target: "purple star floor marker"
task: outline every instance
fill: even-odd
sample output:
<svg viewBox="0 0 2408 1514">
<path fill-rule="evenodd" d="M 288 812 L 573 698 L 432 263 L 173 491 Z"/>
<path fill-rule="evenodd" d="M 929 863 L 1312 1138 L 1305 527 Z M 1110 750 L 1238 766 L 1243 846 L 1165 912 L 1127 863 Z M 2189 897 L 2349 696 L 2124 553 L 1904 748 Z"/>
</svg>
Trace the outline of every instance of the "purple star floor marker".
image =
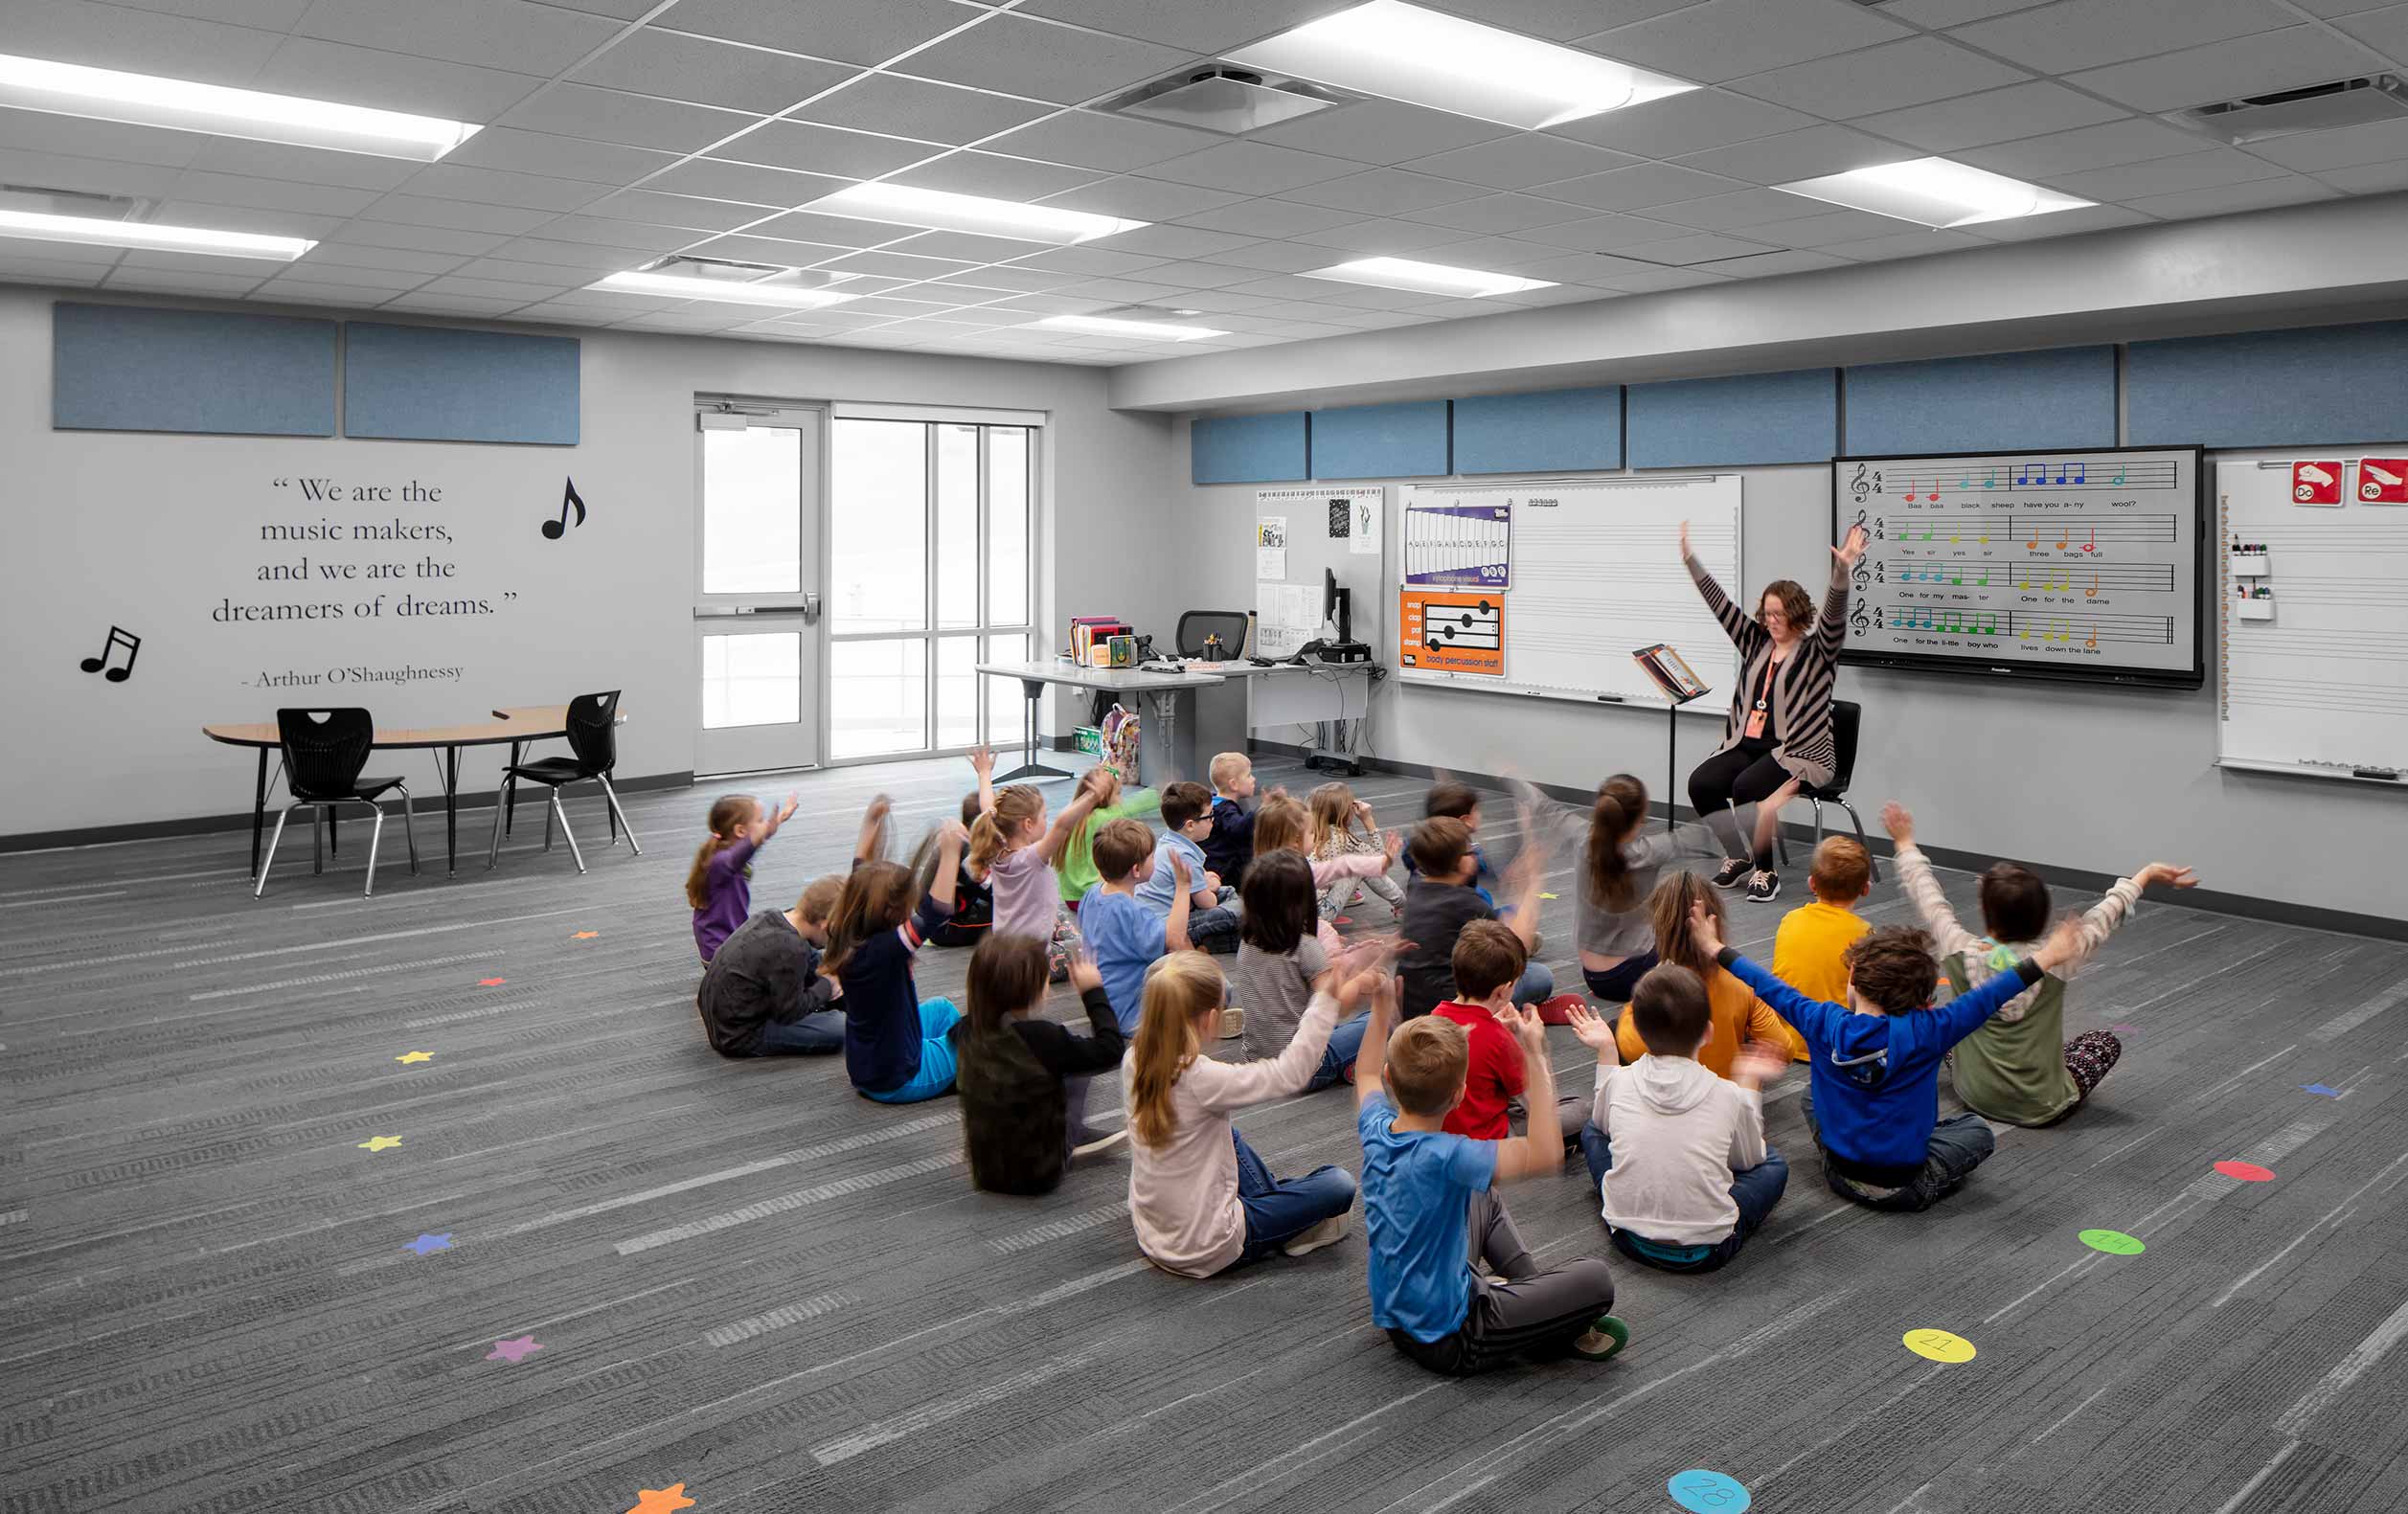
<svg viewBox="0 0 2408 1514">
<path fill-rule="evenodd" d="M 493 1349 L 487 1355 L 486 1360 L 501 1360 L 516 1365 L 530 1354 L 544 1348 L 530 1335 L 510 1340 L 497 1342 Z"/>
<path fill-rule="evenodd" d="M 405 1245 L 404 1249 L 422 1256 L 434 1252 L 452 1249 L 452 1232 L 440 1234 L 422 1233 L 413 1241 Z"/>
</svg>

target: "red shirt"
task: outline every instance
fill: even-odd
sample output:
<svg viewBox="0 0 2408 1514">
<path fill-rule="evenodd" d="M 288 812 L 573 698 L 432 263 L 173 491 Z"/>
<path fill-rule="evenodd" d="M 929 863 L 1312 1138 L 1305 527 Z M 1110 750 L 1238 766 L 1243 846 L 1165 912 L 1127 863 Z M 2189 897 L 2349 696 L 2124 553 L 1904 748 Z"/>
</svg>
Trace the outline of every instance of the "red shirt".
<svg viewBox="0 0 2408 1514">
<path fill-rule="evenodd" d="M 1523 1059 L 1517 1041 L 1486 1006 L 1451 1001 L 1439 1004 L 1432 1012 L 1465 1027 L 1468 1033 L 1468 1060 L 1464 1098 L 1443 1121 L 1443 1131 L 1477 1140 L 1501 1140 L 1509 1138 L 1508 1100 L 1523 1091 Z"/>
</svg>

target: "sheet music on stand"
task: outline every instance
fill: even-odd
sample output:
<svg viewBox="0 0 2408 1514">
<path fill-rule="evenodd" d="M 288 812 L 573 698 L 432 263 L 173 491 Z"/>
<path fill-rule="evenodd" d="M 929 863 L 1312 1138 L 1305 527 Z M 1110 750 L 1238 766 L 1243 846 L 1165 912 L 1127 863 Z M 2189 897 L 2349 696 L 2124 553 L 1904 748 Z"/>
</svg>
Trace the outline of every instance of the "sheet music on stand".
<svg viewBox="0 0 2408 1514">
<path fill-rule="evenodd" d="M 1668 775 L 1665 795 L 1668 832 L 1677 829 L 1675 796 L 1678 792 L 1677 715 L 1680 709 L 1713 691 L 1698 677 L 1677 651 L 1667 644 L 1656 644 L 1633 650 L 1633 659 L 1668 699 Z"/>
</svg>

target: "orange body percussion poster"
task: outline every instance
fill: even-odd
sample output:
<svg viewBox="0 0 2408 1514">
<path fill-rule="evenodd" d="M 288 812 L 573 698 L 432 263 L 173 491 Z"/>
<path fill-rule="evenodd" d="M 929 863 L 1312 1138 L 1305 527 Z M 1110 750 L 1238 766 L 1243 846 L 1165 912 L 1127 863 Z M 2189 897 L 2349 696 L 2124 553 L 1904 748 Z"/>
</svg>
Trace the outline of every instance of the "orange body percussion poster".
<svg viewBox="0 0 2408 1514">
<path fill-rule="evenodd" d="M 1399 591 L 1400 655 L 1403 667 L 1500 677 L 1504 675 L 1504 609 L 1502 598 L 1491 591 L 1440 592 L 1407 588 Z"/>
</svg>

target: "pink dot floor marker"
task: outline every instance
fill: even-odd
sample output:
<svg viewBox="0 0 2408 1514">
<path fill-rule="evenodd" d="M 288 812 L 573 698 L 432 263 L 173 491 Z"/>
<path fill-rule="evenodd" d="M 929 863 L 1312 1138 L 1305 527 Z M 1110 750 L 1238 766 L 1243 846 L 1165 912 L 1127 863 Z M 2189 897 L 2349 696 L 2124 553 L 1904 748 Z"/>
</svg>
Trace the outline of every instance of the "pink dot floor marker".
<svg viewBox="0 0 2408 1514">
<path fill-rule="evenodd" d="M 2227 1160 L 2214 1163 L 2214 1170 L 2225 1176 L 2245 1182 L 2271 1182 L 2277 1175 L 2271 1170 L 2259 1164 Z"/>
</svg>

